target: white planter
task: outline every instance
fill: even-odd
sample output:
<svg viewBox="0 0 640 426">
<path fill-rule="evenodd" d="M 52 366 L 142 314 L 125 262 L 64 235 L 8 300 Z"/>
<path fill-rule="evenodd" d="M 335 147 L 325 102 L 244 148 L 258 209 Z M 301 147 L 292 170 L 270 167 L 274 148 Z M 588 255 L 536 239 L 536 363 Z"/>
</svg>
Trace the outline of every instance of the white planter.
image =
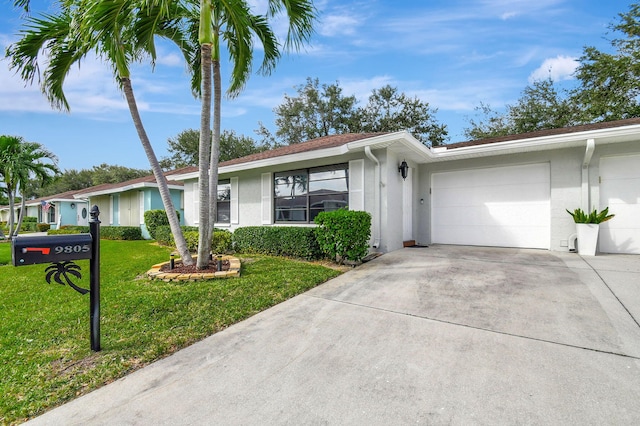
<svg viewBox="0 0 640 426">
<path fill-rule="evenodd" d="M 580 223 L 576 225 L 577 231 L 577 235 L 578 251 L 580 255 L 595 256 L 598 242 L 599 224 L 588 224 Z"/>
</svg>

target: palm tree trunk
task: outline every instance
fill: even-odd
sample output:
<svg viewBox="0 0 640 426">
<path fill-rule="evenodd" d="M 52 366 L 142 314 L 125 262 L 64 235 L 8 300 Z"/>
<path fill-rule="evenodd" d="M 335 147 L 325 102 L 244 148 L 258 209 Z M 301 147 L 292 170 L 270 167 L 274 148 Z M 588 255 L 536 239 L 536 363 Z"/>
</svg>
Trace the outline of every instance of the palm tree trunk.
<svg viewBox="0 0 640 426">
<path fill-rule="evenodd" d="M 8 197 L 9 205 L 8 230 L 8 238 L 10 241 L 13 237 L 14 232 L 15 214 L 14 207 L 15 209 L 15 200 L 13 190 L 9 188 L 7 188 Z"/>
<path fill-rule="evenodd" d="M 213 105 L 214 109 L 213 116 L 213 133 L 211 149 L 211 154 L 209 176 L 209 187 L 211 204 L 209 218 L 210 216 L 210 225 L 208 231 L 208 240 L 212 241 L 213 230 L 217 217 L 217 197 L 218 175 L 218 168 L 220 153 L 221 114 L 221 79 L 219 53 L 217 48 L 215 58 L 212 62 L 213 70 L 213 80 L 214 100 Z"/>
<path fill-rule="evenodd" d="M 209 261 L 209 255 L 211 250 L 210 225 L 210 207 L 211 200 L 210 195 L 209 176 L 209 163 L 211 139 L 211 63 L 212 65 L 211 57 L 212 45 L 209 43 L 202 43 L 201 48 L 202 101 L 201 110 L 201 119 L 199 149 L 199 235 L 197 268 L 202 269 L 207 268 Z"/>
<path fill-rule="evenodd" d="M 157 159 L 143 125 L 137 106 L 130 79 L 126 77 L 121 77 L 122 86 L 135 127 L 153 172 L 168 219 L 177 250 L 184 265 L 193 265 L 193 260 L 187 246 L 169 191 L 168 184 Z"/>
<path fill-rule="evenodd" d="M 14 232 L 14 236 L 18 236 L 24 217 L 26 208 L 26 200 L 25 195 L 26 194 L 22 193 L 21 206 L 17 224 L 16 224 Z"/>
</svg>

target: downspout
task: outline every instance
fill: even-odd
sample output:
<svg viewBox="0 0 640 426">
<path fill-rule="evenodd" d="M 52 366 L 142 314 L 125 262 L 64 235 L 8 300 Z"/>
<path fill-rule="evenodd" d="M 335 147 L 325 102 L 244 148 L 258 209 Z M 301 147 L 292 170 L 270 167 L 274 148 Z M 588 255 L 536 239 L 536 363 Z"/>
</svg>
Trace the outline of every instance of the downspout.
<svg viewBox="0 0 640 426">
<path fill-rule="evenodd" d="M 374 239 L 373 247 L 377 249 L 380 245 L 381 223 L 381 205 L 380 194 L 381 190 L 380 188 L 382 184 L 380 177 L 380 161 L 375 157 L 370 148 L 367 144 L 364 148 L 365 156 L 375 163 L 374 176 L 374 181 L 378 183 L 374 187 L 374 209 L 376 213 L 375 224 L 373 232 L 373 241 Z"/>
<path fill-rule="evenodd" d="M 589 212 L 591 208 L 589 176 L 589 168 L 590 164 L 595 148 L 595 139 L 588 139 L 586 145 L 586 149 L 583 161 L 582 168 L 582 211 Z"/>
<path fill-rule="evenodd" d="M 595 148 L 595 139 L 587 139 L 586 147 L 582 167 L 581 207 L 583 211 L 588 213 L 590 210 L 590 196 L 589 173 L 589 167 Z M 570 252 L 576 252 L 576 246 L 577 234 L 573 233 L 568 238 L 568 248 Z"/>
</svg>

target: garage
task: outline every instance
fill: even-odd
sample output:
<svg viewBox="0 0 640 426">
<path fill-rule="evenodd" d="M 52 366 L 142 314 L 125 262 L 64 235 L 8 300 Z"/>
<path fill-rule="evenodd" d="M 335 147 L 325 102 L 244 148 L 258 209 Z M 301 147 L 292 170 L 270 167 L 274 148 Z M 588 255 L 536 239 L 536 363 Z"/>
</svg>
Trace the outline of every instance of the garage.
<svg viewBox="0 0 640 426">
<path fill-rule="evenodd" d="M 599 247 L 600 252 L 612 253 L 640 254 L 640 155 L 631 155 L 622 157 L 603 157 L 600 161 L 600 208 L 609 207 L 610 213 L 616 214 L 612 220 L 602 223 L 600 228 Z"/>
<path fill-rule="evenodd" d="M 550 163 L 537 163 L 533 164 L 433 173 L 431 177 L 431 226 L 433 243 L 448 244 L 550 249 Z"/>
</svg>

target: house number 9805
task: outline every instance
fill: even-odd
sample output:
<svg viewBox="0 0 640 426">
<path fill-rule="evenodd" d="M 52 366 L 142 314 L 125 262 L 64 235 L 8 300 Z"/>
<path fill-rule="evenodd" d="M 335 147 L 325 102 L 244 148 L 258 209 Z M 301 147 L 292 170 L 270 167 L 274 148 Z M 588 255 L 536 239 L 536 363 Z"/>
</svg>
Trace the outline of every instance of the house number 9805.
<svg viewBox="0 0 640 426">
<path fill-rule="evenodd" d="M 61 254 L 66 253 L 64 254 L 79 253 L 86 253 L 90 251 L 90 246 L 88 245 L 69 245 L 65 246 L 55 246 L 54 249 L 55 254 Z"/>
</svg>

